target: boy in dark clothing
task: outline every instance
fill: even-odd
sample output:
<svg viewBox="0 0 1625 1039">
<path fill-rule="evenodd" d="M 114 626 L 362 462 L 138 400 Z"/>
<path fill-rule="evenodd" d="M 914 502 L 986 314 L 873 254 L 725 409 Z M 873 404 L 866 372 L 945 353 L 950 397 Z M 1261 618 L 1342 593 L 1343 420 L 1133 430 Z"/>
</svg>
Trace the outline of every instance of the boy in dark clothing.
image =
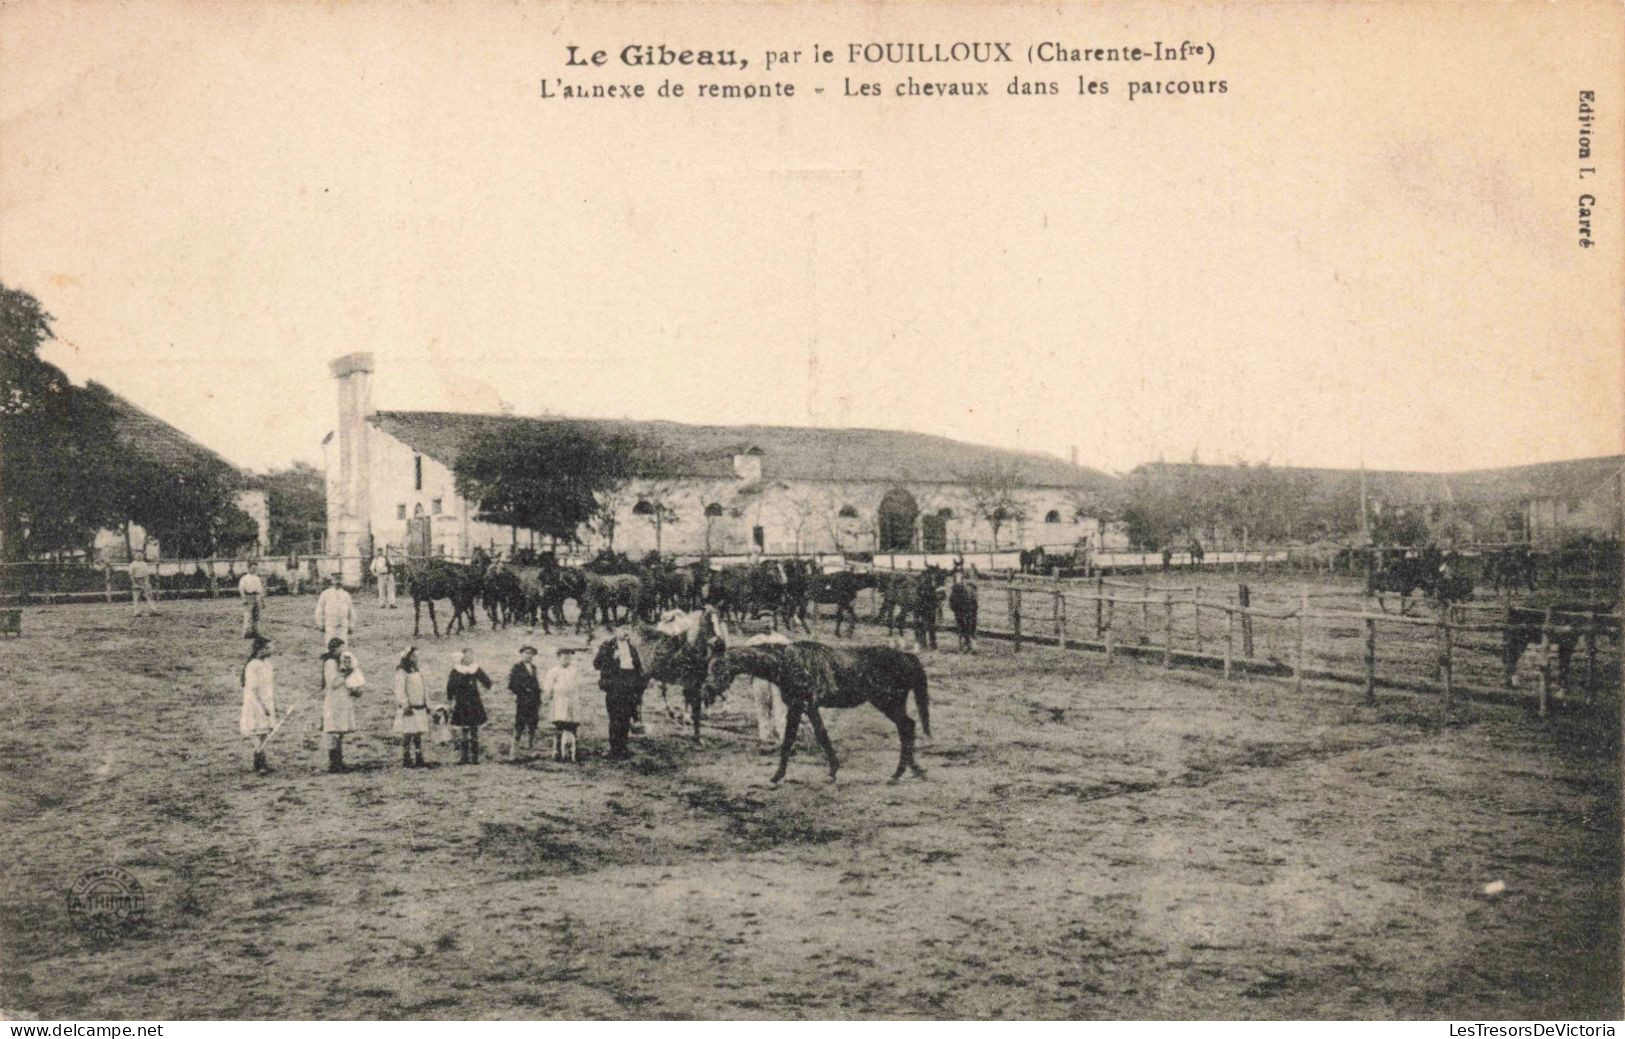
<svg viewBox="0 0 1625 1039">
<path fill-rule="evenodd" d="M 518 755 L 521 739 L 525 740 L 526 749 L 533 749 L 536 731 L 539 721 L 541 691 L 535 661 L 537 650 L 532 646 L 526 645 L 520 649 L 520 660 L 513 665 L 508 678 L 508 689 L 515 696 L 514 756 Z"/>
<path fill-rule="evenodd" d="M 645 683 L 640 657 L 635 647 L 631 644 L 629 628 L 623 625 L 616 629 L 615 636 L 600 647 L 594 659 L 594 668 L 599 671 L 599 685 L 606 695 L 605 701 L 609 732 L 609 757 L 614 760 L 628 758 L 627 740 L 634 714 Z"/>
</svg>

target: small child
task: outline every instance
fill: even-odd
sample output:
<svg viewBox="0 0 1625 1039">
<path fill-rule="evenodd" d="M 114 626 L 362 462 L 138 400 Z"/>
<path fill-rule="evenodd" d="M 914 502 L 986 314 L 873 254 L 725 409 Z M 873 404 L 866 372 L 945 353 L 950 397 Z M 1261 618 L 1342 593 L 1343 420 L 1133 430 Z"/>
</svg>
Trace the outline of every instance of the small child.
<svg viewBox="0 0 1625 1039">
<path fill-rule="evenodd" d="M 513 757 L 518 757 L 521 740 L 525 741 L 527 750 L 533 749 L 539 718 L 541 694 L 535 663 L 537 652 L 534 646 L 526 645 L 520 648 L 520 660 L 512 666 L 508 680 L 508 688 L 515 698 L 515 711 Z"/>
<path fill-rule="evenodd" d="M 575 666 L 575 654 L 571 648 L 560 648 L 557 652 L 557 664 L 543 676 L 543 689 L 550 696 L 551 716 L 555 730 L 555 761 L 577 763 L 576 732 L 579 724 L 575 701 L 579 674 Z"/>
<path fill-rule="evenodd" d="M 464 647 L 459 660 L 449 673 L 446 690 L 447 698 L 452 707 L 451 725 L 462 730 L 462 743 L 459 764 L 479 764 L 479 728 L 488 720 L 480 690 L 489 690 L 493 683 L 487 674 L 474 663 L 472 649 Z"/>
</svg>

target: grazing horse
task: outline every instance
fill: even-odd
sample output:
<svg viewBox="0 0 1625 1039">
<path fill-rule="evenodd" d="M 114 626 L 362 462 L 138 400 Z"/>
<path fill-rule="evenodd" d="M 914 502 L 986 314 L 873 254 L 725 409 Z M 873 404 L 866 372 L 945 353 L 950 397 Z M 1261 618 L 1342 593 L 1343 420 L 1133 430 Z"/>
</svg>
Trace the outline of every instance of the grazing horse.
<svg viewBox="0 0 1625 1039">
<path fill-rule="evenodd" d="M 824 575 L 812 574 L 809 585 L 809 596 L 814 603 L 831 604 L 837 606 L 834 620 L 836 637 L 841 637 L 841 623 L 844 616 L 848 622 L 848 636 L 854 636 L 857 620 L 855 602 L 858 595 L 863 589 L 876 587 L 876 576 L 870 572 L 839 571 Z"/>
<path fill-rule="evenodd" d="M 473 617 L 473 597 L 470 593 L 468 568 L 440 559 L 406 561 L 396 564 L 391 568 L 404 585 L 414 604 L 414 637 L 420 634 L 421 606 L 427 604 L 435 637 L 441 636 L 434 606 L 437 599 L 448 599 L 451 603 L 454 611 L 448 623 L 447 634 L 451 634 L 453 624 L 458 632 L 464 631 L 464 616 Z"/>
<path fill-rule="evenodd" d="M 741 673 L 766 680 L 778 688 L 787 713 L 778 767 L 771 780 L 775 785 L 783 780 L 799 728 L 800 718 L 804 712 L 827 759 L 830 781 L 835 781 L 839 763 L 820 714 L 820 708 L 848 708 L 870 702 L 898 727 L 901 755 L 890 781 L 895 782 L 908 770 L 923 779 L 924 773 L 914 760 L 915 724 L 907 713 L 907 698 L 912 692 L 920 715 L 919 729 L 930 736 L 928 685 L 925 670 L 915 655 L 887 647 L 833 647 L 805 639 L 789 644 L 727 647 L 714 641 L 704 686 L 707 695 L 721 695 Z"/>
</svg>

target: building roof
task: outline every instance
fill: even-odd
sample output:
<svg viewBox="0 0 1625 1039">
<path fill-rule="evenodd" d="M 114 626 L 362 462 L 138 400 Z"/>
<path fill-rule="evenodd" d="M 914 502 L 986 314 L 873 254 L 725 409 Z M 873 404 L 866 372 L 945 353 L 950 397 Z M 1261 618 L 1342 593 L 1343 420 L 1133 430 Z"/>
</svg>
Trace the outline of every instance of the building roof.
<svg viewBox="0 0 1625 1039">
<path fill-rule="evenodd" d="M 543 418 L 445 412 L 379 411 L 369 419 L 377 428 L 436 461 L 452 468 L 464 445 L 485 434 L 513 424 L 569 422 L 609 432 L 656 438 L 677 458 L 683 477 L 734 479 L 733 455 L 754 452 L 761 456 L 763 480 L 905 483 L 960 483 L 971 471 L 990 465 L 1015 466 L 1028 486 L 1097 488 L 1113 482 L 1109 475 L 1046 455 L 974 445 L 927 434 L 887 430 L 770 426 L 714 426 L 655 421 Z"/>
<path fill-rule="evenodd" d="M 177 469 L 213 468 L 226 470 L 243 477 L 248 476 L 215 452 L 168 423 L 104 386 L 89 380 L 87 389 L 100 394 L 114 414 L 117 434 L 138 453 L 149 460 Z"/>
</svg>

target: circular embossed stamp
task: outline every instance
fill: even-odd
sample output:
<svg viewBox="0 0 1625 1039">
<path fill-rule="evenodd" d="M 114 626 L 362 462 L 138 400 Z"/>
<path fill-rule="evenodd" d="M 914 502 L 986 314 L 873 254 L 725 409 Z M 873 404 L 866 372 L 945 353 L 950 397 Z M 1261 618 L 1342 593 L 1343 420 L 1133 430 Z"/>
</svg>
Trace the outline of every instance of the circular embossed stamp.
<svg viewBox="0 0 1625 1039">
<path fill-rule="evenodd" d="M 144 891 L 136 878 L 126 871 L 116 867 L 104 867 L 86 871 L 79 876 L 66 894 L 70 918 L 80 930 L 100 939 L 109 939 L 125 934 L 144 918 L 146 906 Z"/>
</svg>

